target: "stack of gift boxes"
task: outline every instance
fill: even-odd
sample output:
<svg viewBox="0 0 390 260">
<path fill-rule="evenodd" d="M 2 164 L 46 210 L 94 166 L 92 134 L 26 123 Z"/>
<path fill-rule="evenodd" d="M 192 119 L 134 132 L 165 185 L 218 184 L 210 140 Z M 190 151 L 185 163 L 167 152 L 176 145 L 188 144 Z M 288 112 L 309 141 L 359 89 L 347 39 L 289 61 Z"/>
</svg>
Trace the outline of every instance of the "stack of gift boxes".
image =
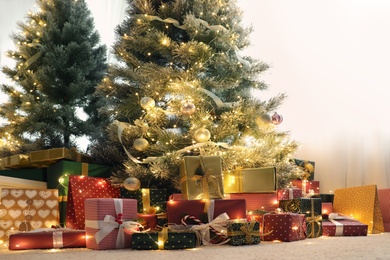
<svg viewBox="0 0 390 260">
<path fill-rule="evenodd" d="M 324 236 L 363 236 L 390 230 L 390 189 L 377 190 L 376 185 L 337 189 L 333 194 L 321 194 L 319 182 L 314 180 L 314 162 L 299 160 L 293 161 L 308 174 L 301 180 L 294 180 L 289 187 L 281 189 L 277 188 L 277 176 L 275 167 L 268 167 L 252 169 L 238 168 L 231 171 L 223 171 L 220 156 L 189 156 L 183 158 L 180 168 L 181 194 L 169 194 L 163 189 L 142 188 L 133 192 L 110 184 L 107 178 L 109 174 L 109 168 L 70 158 L 62 158 L 46 162 L 45 168 L 47 185 L 47 189 L 2 188 L 1 193 L 0 216 L 0 237 L 10 250 L 44 248 L 85 247 L 92 249 L 114 249 L 119 248 L 146 249 L 181 249 L 192 248 L 202 245 L 243 245 L 258 244 L 262 241 L 282 241 L 289 242 Z M 18 157 L 23 159 L 23 165 L 30 165 L 27 157 Z M 18 168 L 12 165 L 11 171 Z"/>
</svg>

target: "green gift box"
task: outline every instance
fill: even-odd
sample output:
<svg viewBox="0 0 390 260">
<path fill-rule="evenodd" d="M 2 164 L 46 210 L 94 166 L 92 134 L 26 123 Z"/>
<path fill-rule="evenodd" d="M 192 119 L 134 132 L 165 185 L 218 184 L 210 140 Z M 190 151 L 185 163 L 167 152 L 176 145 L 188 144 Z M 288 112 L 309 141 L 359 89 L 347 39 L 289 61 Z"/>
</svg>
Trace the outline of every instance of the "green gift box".
<svg viewBox="0 0 390 260">
<path fill-rule="evenodd" d="M 224 192 L 228 194 L 231 193 L 268 193 L 277 191 L 277 184 L 276 171 L 275 167 L 265 167 L 261 168 L 248 168 L 242 169 L 238 168 L 232 171 L 223 171 L 223 184 Z"/>
<path fill-rule="evenodd" d="M 109 166 L 94 164 L 84 163 L 66 160 L 62 160 L 46 168 L 47 182 L 47 187 L 50 189 L 58 189 L 59 193 L 60 222 L 61 227 L 65 225 L 66 215 L 66 206 L 68 191 L 69 175 L 80 175 L 92 177 L 97 177 L 106 178 L 110 176 L 111 169 Z"/>
<path fill-rule="evenodd" d="M 294 198 L 296 199 L 282 200 L 279 201 L 279 207 L 284 211 L 288 212 L 305 214 L 307 231 L 307 238 L 313 238 L 318 237 L 322 235 L 322 202 L 320 198 Z"/>
<path fill-rule="evenodd" d="M 185 249 L 194 248 L 198 246 L 198 241 L 196 233 L 192 231 L 169 231 L 164 236 L 164 232 L 150 232 L 132 233 L 132 244 L 131 248 L 139 250 L 151 250 L 166 249 L 170 250 L 175 249 Z"/>
<path fill-rule="evenodd" d="M 312 198 L 320 198 L 323 203 L 333 203 L 334 199 L 334 194 L 315 194 L 310 197 Z"/>
<path fill-rule="evenodd" d="M 205 199 L 224 199 L 223 190 L 221 156 L 184 156 L 180 166 L 180 175 L 181 191 L 184 199 L 190 200 Z"/>
<path fill-rule="evenodd" d="M 241 245 L 246 245 L 259 244 L 260 242 L 260 223 L 256 221 L 253 221 L 249 222 L 242 220 L 244 221 L 234 221 L 228 224 L 227 229 L 227 234 L 229 239 L 229 244 L 234 246 Z"/>
</svg>

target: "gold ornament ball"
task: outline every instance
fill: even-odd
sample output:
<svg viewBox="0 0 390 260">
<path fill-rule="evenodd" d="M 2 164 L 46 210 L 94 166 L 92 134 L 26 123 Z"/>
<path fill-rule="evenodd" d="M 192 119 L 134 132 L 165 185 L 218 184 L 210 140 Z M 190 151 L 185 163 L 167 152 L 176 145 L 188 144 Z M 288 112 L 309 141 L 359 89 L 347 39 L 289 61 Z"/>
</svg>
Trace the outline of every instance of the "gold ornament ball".
<svg viewBox="0 0 390 260">
<path fill-rule="evenodd" d="M 190 115 L 194 114 L 196 110 L 196 106 L 193 103 L 187 102 L 183 104 L 182 105 L 180 111 L 183 115 Z"/>
<path fill-rule="evenodd" d="M 147 97 L 143 97 L 142 99 L 141 97 L 140 103 L 141 107 L 148 110 L 149 109 L 153 108 L 154 106 L 155 108 L 155 100 L 153 98 Z"/>
<path fill-rule="evenodd" d="M 134 177 L 130 177 L 126 179 L 125 179 L 123 184 L 124 188 L 130 191 L 135 191 L 139 189 L 141 185 L 141 184 L 140 180 Z"/>
<path fill-rule="evenodd" d="M 203 128 L 198 129 L 194 134 L 194 137 L 197 142 L 206 142 L 210 139 L 211 135 L 211 134 L 208 129 Z"/>
<path fill-rule="evenodd" d="M 141 152 L 146 150 L 149 146 L 149 142 L 145 139 L 143 138 L 139 138 L 135 140 L 133 144 L 133 148 L 137 150 L 137 151 L 141 151 Z"/>
</svg>

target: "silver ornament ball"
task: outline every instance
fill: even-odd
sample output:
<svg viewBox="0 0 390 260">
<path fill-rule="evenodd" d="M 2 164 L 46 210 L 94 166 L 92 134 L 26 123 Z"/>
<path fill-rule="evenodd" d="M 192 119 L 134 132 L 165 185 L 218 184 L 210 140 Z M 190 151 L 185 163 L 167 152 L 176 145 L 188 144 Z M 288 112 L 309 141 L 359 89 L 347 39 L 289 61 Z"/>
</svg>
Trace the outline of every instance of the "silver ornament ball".
<svg viewBox="0 0 390 260">
<path fill-rule="evenodd" d="M 135 191 L 139 189 L 141 185 L 141 183 L 139 179 L 134 177 L 127 177 L 129 178 L 125 179 L 123 184 L 124 188 L 130 191 Z"/>
</svg>

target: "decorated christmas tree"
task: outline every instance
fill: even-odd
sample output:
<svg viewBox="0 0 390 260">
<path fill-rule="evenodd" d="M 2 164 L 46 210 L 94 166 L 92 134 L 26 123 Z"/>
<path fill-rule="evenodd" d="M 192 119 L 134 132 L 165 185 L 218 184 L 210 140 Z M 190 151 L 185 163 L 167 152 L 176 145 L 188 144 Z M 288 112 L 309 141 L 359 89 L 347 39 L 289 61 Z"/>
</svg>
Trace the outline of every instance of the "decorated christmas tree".
<svg viewBox="0 0 390 260">
<path fill-rule="evenodd" d="M 94 20 L 84 0 L 38 0 L 39 11 L 35 13 L 29 12 L 25 21 L 18 23 L 19 32 L 11 36 L 17 49 L 6 52 L 14 61 L 14 67 L 3 66 L 2 71 L 13 83 L 1 85 L 1 89 L 8 97 L 8 101 L 0 104 L 0 115 L 7 122 L 0 126 L 0 137 L 3 142 L 1 148 L 2 156 L 14 153 L 20 153 L 46 147 L 65 147 L 69 148 L 75 145 L 75 138 L 85 135 L 93 137 L 100 120 L 97 113 L 99 105 L 98 99 L 92 95 L 96 86 L 102 79 L 106 70 L 106 47 L 99 44 L 99 35 L 94 28 Z"/>
<path fill-rule="evenodd" d="M 241 23 L 242 14 L 235 0 L 195 0 L 191 1 L 179 0 L 135 0 L 128 1 L 127 18 L 116 30 L 117 38 L 112 50 L 119 61 L 110 67 L 107 76 L 97 90 L 100 95 L 106 98 L 108 105 L 103 111 L 114 121 L 109 125 L 105 141 L 94 143 L 92 153 L 96 156 L 117 166 L 111 178 L 112 183 L 122 185 L 127 178 L 126 183 L 135 184 L 138 179 L 143 187 L 180 187 L 179 166 L 184 156 L 221 156 L 223 170 L 233 170 L 238 167 L 247 168 L 276 167 L 279 187 L 284 187 L 301 172 L 290 161 L 297 147 L 297 143 L 291 140 L 288 132 L 279 131 L 278 126 L 282 121 L 282 117 L 276 113 L 286 95 L 282 94 L 268 100 L 253 96 L 252 90 L 265 90 L 268 86 L 260 80 L 262 73 L 268 69 L 268 65 L 252 58 L 241 55 L 241 51 L 250 44 L 248 37 L 252 28 L 244 28 Z"/>
</svg>

